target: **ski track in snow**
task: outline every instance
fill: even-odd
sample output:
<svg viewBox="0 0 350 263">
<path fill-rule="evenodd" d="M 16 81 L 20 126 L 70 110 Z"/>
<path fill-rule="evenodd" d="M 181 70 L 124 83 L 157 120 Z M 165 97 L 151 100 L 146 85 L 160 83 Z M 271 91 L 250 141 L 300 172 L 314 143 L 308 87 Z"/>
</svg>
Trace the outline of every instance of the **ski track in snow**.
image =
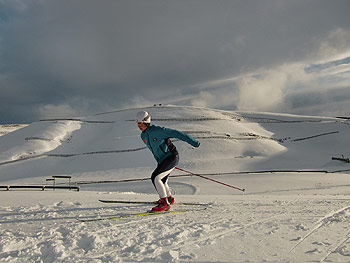
<svg viewBox="0 0 350 263">
<path fill-rule="evenodd" d="M 252 262 L 268 261 L 287 262 L 323 261 L 334 260 L 344 263 L 350 255 L 349 232 L 343 230 L 348 228 L 350 206 L 344 206 L 332 213 L 326 212 L 330 202 L 335 206 L 343 205 L 344 200 L 309 199 L 289 200 L 283 201 L 272 198 L 262 199 L 251 197 L 246 200 L 242 198 L 222 199 L 216 201 L 206 209 L 183 206 L 173 206 L 173 209 L 191 209 L 195 211 L 182 214 L 164 214 L 164 215 L 80 223 L 77 218 L 90 218 L 107 217 L 139 212 L 147 210 L 151 206 L 139 205 L 100 205 L 92 206 L 79 202 L 59 201 L 50 206 L 38 205 L 33 206 L 5 207 L 0 211 L 0 262 L 171 262 L 210 262 L 224 260 L 229 252 L 238 263 L 247 260 L 246 255 L 249 250 L 256 249 L 259 256 L 248 258 Z M 332 231 L 332 238 L 327 238 L 324 233 L 317 235 L 321 231 Z M 319 214 L 328 214 L 320 219 Z M 294 244 L 293 250 L 287 249 Z M 211 250 L 209 256 L 205 251 Z M 316 221 L 316 227 L 311 226 Z"/>
<path fill-rule="evenodd" d="M 289 251 L 291 251 L 293 250 L 298 246 L 310 236 L 315 232 L 322 227 L 327 225 L 333 222 L 339 221 L 339 216 L 344 214 L 344 212 L 350 208 L 349 206 L 341 208 L 341 209 L 331 213 L 332 214 L 327 215 L 322 218 L 317 222 L 318 224 L 304 237 Z"/>
<path fill-rule="evenodd" d="M 343 252 L 343 245 L 349 241 L 350 239 L 350 235 L 349 237 L 350 232 L 350 230 L 347 234 L 347 237 L 338 244 L 337 243 L 336 247 L 329 251 L 326 255 L 326 256 L 321 259 L 320 262 L 324 262 L 332 253 L 337 253 L 341 254 L 345 256 L 350 256 L 349 252 L 348 254 L 342 254 Z"/>
<path fill-rule="evenodd" d="M 341 224 L 344 231 L 347 230 L 349 224 L 350 218 L 350 206 L 345 206 L 338 210 L 330 213 L 326 215 L 320 219 L 315 223 L 318 224 L 302 238 L 291 248 L 289 252 L 291 252 L 299 247 L 302 243 L 308 239 L 318 231 L 322 231 L 322 228 L 327 228 L 324 231 L 331 233 L 333 232 L 335 227 L 340 227 L 336 224 Z M 340 243 L 338 242 L 335 248 L 331 249 L 319 262 L 324 262 L 331 254 L 335 253 L 342 254 L 342 252 L 339 248 L 343 246 L 350 239 L 349 234 L 350 232 L 347 232 L 346 237 Z M 317 253 L 323 253 L 319 249 L 315 248 L 313 250 L 309 250 L 305 252 L 310 254 Z M 323 246 L 321 245 L 331 246 L 331 243 L 322 243 L 315 241 L 311 244 L 319 245 Z M 350 253 L 344 254 L 346 256 L 350 256 Z"/>
</svg>

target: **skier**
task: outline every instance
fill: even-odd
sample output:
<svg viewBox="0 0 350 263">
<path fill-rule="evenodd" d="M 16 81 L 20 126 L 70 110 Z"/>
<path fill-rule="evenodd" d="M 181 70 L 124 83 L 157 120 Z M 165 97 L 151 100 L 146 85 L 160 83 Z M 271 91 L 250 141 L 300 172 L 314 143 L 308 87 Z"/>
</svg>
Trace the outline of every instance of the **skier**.
<svg viewBox="0 0 350 263">
<path fill-rule="evenodd" d="M 142 131 L 141 138 L 152 153 L 158 165 L 152 174 L 151 179 L 154 186 L 159 195 L 158 205 L 151 209 L 155 212 L 167 211 L 175 201 L 171 194 L 167 181 L 171 172 L 179 162 L 179 155 L 177 149 L 171 141 L 170 138 L 176 138 L 186 142 L 195 147 L 199 147 L 200 143 L 195 139 L 183 132 L 151 124 L 151 117 L 148 112 L 144 111 L 137 112 L 136 120 L 138 127 Z"/>
</svg>

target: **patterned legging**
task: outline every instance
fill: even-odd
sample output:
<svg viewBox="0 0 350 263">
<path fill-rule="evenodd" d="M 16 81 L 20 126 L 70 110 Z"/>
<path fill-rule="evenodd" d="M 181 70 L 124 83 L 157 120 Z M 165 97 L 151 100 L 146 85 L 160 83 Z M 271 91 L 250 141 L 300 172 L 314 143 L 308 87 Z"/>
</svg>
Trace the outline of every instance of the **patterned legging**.
<svg viewBox="0 0 350 263">
<path fill-rule="evenodd" d="M 177 155 L 172 155 L 164 160 L 163 162 L 159 164 L 152 174 L 151 178 L 152 182 L 160 197 L 161 198 L 167 197 L 171 195 L 170 189 L 167 182 L 170 174 L 177 164 L 178 164 L 179 160 L 179 156 Z"/>
</svg>

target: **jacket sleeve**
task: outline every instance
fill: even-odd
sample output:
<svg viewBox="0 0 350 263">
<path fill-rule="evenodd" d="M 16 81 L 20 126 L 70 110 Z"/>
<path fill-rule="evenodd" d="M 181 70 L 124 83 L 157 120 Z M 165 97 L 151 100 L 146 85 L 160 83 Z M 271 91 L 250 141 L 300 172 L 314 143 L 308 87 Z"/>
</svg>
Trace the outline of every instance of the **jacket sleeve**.
<svg viewBox="0 0 350 263">
<path fill-rule="evenodd" d="M 168 138 L 175 138 L 186 142 L 190 144 L 195 147 L 199 147 L 200 146 L 200 142 L 192 137 L 180 131 L 164 127 L 163 128 L 163 132 L 166 136 Z"/>
</svg>

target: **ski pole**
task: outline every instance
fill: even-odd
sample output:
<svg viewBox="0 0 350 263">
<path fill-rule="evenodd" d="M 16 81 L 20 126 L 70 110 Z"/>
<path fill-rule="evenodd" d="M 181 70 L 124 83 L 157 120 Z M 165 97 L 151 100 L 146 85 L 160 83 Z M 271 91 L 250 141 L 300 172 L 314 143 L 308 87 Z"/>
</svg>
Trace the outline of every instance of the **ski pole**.
<svg viewBox="0 0 350 263">
<path fill-rule="evenodd" d="M 243 192 L 245 191 L 245 189 L 239 188 L 222 182 L 206 177 L 202 175 L 196 174 L 177 167 L 174 168 L 184 172 L 188 173 L 192 175 L 200 177 L 204 179 L 212 181 L 226 186 Z"/>
</svg>

